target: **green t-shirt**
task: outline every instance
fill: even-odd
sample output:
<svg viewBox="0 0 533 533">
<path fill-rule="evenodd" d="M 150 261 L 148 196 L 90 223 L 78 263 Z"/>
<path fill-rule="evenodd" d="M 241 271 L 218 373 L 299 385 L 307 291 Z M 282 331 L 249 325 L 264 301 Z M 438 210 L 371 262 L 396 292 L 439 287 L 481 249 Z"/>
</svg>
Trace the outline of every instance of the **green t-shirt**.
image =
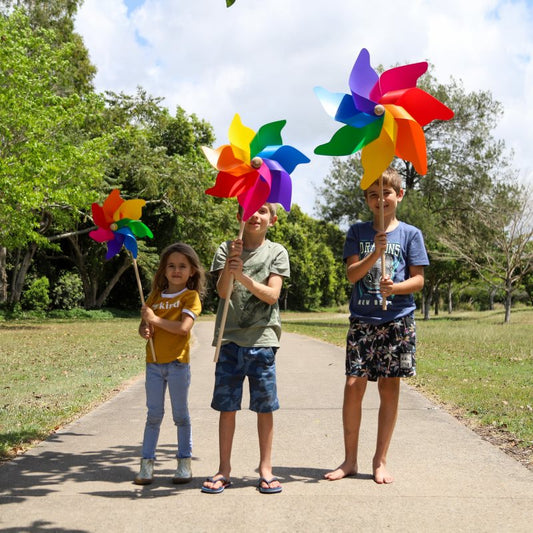
<svg viewBox="0 0 533 533">
<path fill-rule="evenodd" d="M 273 306 L 262 301 L 252 294 L 240 282 L 235 282 L 232 293 L 222 341 L 223 344 L 231 342 L 244 347 L 279 347 L 279 341 L 281 334 L 281 324 L 278 301 Z M 287 250 L 280 244 L 265 240 L 264 244 L 254 250 L 244 250 L 242 254 L 243 264 L 243 272 L 257 282 L 266 284 L 270 274 L 275 274 L 285 277 L 290 277 L 290 264 Z M 229 241 L 221 244 L 215 254 L 211 267 L 211 272 L 217 272 L 224 268 L 228 252 Z M 216 346 L 220 321 L 224 307 L 225 299 L 220 299 L 217 312 L 213 345 Z"/>
</svg>

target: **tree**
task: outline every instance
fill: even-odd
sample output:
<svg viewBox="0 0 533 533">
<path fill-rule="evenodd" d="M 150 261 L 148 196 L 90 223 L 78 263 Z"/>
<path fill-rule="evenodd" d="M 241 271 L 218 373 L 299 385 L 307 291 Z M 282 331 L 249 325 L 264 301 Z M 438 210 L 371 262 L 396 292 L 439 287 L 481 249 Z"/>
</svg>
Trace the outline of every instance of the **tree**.
<svg viewBox="0 0 533 533">
<path fill-rule="evenodd" d="M 491 203 L 481 204 L 476 209 L 476 224 L 475 228 L 460 218 L 450 222 L 450 232 L 442 236 L 441 240 L 456 256 L 476 270 L 478 274 L 488 285 L 497 289 L 503 287 L 505 294 L 505 323 L 510 323 L 512 295 L 533 270 L 533 251 L 531 245 L 533 238 L 533 212 L 530 204 L 532 188 L 524 186 L 499 185 L 494 191 L 494 196 Z"/>
<path fill-rule="evenodd" d="M 14 265 L 10 296 L 11 304 L 19 300 L 25 277 L 38 246 L 48 246 L 49 231 L 60 232 L 72 227 L 74 221 L 80 218 L 80 210 L 88 204 L 101 180 L 108 139 L 105 135 L 97 136 L 87 126 L 103 109 L 103 100 L 93 94 L 79 95 L 71 91 L 65 91 L 64 81 L 70 68 L 73 46 L 67 42 L 60 47 L 54 30 L 32 29 L 28 19 L 20 10 L 16 10 L 8 17 L 0 17 L 0 32 L 2 43 L 0 50 L 0 194 L 0 246 L 10 250 Z"/>
</svg>

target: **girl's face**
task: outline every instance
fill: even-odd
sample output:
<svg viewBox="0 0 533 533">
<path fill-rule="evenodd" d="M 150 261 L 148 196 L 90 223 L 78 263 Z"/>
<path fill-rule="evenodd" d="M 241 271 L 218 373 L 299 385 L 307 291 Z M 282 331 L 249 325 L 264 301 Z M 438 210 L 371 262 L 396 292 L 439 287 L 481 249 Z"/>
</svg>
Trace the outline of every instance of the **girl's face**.
<svg viewBox="0 0 533 533">
<path fill-rule="evenodd" d="M 168 256 L 165 271 L 165 276 L 168 282 L 168 289 L 165 291 L 171 294 L 183 290 L 186 286 L 187 282 L 192 275 L 194 275 L 194 270 L 188 259 L 184 254 L 177 252 L 173 252 Z"/>
</svg>

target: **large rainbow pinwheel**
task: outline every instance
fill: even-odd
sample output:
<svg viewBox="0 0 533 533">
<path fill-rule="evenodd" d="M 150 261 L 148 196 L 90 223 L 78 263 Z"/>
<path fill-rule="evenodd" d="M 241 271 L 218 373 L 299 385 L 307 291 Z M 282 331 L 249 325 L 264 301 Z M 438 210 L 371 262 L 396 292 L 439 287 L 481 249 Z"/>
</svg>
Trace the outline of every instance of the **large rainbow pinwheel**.
<svg viewBox="0 0 533 533">
<path fill-rule="evenodd" d="M 93 219 L 98 229 L 90 232 L 89 236 L 97 242 L 107 242 L 106 260 L 118 254 L 123 246 L 131 253 L 135 260 L 138 252 L 136 237 L 153 237 L 152 231 L 140 220 L 142 209 L 146 204 L 145 200 L 137 199 L 125 200 L 121 198 L 119 189 L 114 189 L 101 206 L 96 203 L 92 204 Z"/>
<path fill-rule="evenodd" d="M 279 203 L 288 211 L 290 210 L 292 192 L 291 173 L 298 164 L 311 161 L 305 155 L 293 147 L 282 144 L 281 129 L 287 124 L 285 120 L 269 123 L 262 126 L 257 133 L 242 124 L 240 117 L 236 113 L 229 128 L 229 145 L 223 145 L 215 150 L 207 147 L 202 148 L 207 159 L 218 171 L 215 185 L 204 192 L 213 196 L 222 197 L 236 197 L 243 210 L 243 220 L 247 220 L 254 213 L 266 202 Z"/>
<path fill-rule="evenodd" d="M 374 183 L 389 165 L 395 155 L 412 163 L 416 171 L 423 176 L 427 171 L 426 145 L 423 127 L 434 119 L 449 120 L 455 115 L 452 110 L 424 91 L 416 87 L 417 80 L 428 68 L 426 61 L 389 69 L 379 76 L 371 67 L 369 51 L 362 49 L 354 65 L 349 78 L 350 94 L 332 93 L 320 87 L 315 88 L 315 92 L 328 114 L 346 125 L 336 132 L 328 143 L 318 146 L 315 150 L 315 154 L 336 156 L 353 154 L 362 148 L 361 159 L 364 172 L 360 187 L 364 190 Z"/>
</svg>

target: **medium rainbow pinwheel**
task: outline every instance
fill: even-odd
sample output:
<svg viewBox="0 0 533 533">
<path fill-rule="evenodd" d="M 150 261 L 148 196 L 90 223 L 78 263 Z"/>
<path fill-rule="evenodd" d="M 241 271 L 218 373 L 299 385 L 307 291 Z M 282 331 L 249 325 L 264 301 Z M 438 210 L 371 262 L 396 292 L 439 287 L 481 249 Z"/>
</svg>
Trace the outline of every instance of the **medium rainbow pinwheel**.
<svg viewBox="0 0 533 533">
<path fill-rule="evenodd" d="M 92 204 L 93 219 L 98 229 L 90 232 L 89 236 L 97 242 L 107 242 L 106 260 L 118 254 L 123 246 L 131 253 L 135 260 L 138 252 L 136 237 L 153 237 L 152 231 L 140 220 L 142 208 L 146 204 L 145 200 L 137 199 L 125 200 L 121 198 L 119 189 L 114 189 L 101 206 L 96 203 Z"/>
<path fill-rule="evenodd" d="M 218 171 L 215 185 L 204 192 L 210 195 L 220 197 L 236 197 L 243 210 L 243 220 L 247 220 L 254 213 L 266 202 L 279 203 L 289 212 L 291 203 L 292 189 L 290 174 L 298 164 L 311 161 L 304 154 L 292 147 L 282 143 L 281 130 L 286 124 L 285 120 L 269 123 L 262 126 L 257 133 L 242 124 L 240 117 L 236 113 L 229 128 L 229 145 L 223 145 L 215 150 L 204 146 L 202 148 L 207 159 Z"/>
<path fill-rule="evenodd" d="M 386 71 L 380 76 L 371 68 L 369 52 L 363 48 L 355 62 L 349 78 L 350 94 L 332 93 L 320 87 L 315 88 L 315 92 L 328 114 L 338 121 L 346 125 L 336 132 L 328 143 L 318 146 L 315 150 L 315 154 L 336 156 L 353 154 L 362 148 L 361 158 L 364 174 L 360 185 L 364 191 L 378 178 L 389 165 L 395 155 L 412 163 L 416 171 L 423 176 L 427 171 L 426 145 L 423 127 L 434 119 L 449 120 L 454 116 L 453 111 L 429 94 L 416 87 L 417 80 L 428 68 L 427 62 L 423 62 L 396 67 Z"/>
</svg>

